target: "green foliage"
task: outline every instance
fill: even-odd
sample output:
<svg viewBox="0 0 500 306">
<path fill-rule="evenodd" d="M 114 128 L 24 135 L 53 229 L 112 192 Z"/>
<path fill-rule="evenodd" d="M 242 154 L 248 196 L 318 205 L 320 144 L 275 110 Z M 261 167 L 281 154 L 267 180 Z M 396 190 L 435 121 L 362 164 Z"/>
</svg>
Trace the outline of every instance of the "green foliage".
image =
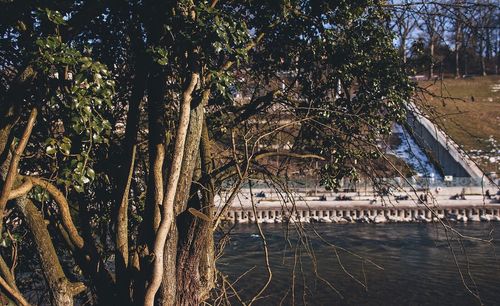
<svg viewBox="0 0 500 306">
<path fill-rule="evenodd" d="M 190 71 L 195 70 L 202 73 L 202 84 L 199 89 L 211 89 L 206 113 L 211 133 L 223 142 L 229 131 L 248 120 L 263 115 L 268 109 L 287 110 L 289 117 L 300 118 L 307 116 L 314 120 L 303 121 L 293 150 L 321 155 L 328 161 L 321 170 L 324 184 L 334 189 L 344 176 L 356 177 L 361 167 L 360 161 L 378 158 L 376 144 L 381 136 L 388 133 L 393 122 L 402 122 L 405 117 L 404 105 L 413 90 L 392 45 L 393 37 L 387 28 L 389 17 L 386 10 L 377 1 L 300 1 L 294 0 L 272 1 L 257 0 L 231 2 L 221 1 L 212 8 L 212 1 L 200 1 L 194 5 L 189 1 L 157 3 L 125 2 L 113 7 L 104 4 L 88 24 L 77 17 L 82 8 L 78 2 L 56 3 L 48 7 L 26 8 L 2 28 L 7 33 L 14 32 L 8 44 L 23 51 L 23 61 L 33 63 L 38 73 L 36 88 L 32 93 L 41 107 L 43 123 L 36 128 L 44 163 L 34 163 L 33 168 L 57 179 L 58 184 L 81 193 L 97 178 L 109 179 L 114 173 L 105 167 L 102 174 L 99 164 L 110 156 L 117 156 L 122 149 L 119 136 L 115 143 L 111 136 L 111 125 L 123 120 L 136 80 L 133 76 L 138 66 L 148 64 L 147 79 L 156 73 L 168 80 L 163 96 L 167 97 L 164 109 L 164 122 L 167 127 L 162 133 L 170 142 L 177 117 L 177 102 Z M 246 96 L 265 96 L 267 91 L 276 89 L 277 84 L 288 85 L 290 89 L 262 104 L 238 105 L 233 96 L 239 92 Z M 98 185 L 105 186 L 109 181 L 102 180 Z M 120 85 L 115 93 L 115 81 Z"/>
<path fill-rule="evenodd" d="M 66 24 L 62 14 L 59 11 L 55 10 L 51 10 L 47 8 L 46 8 L 43 10 L 40 9 L 40 13 L 39 16 L 43 17 L 41 18 L 45 17 L 52 23 L 57 26 Z"/>
<path fill-rule="evenodd" d="M 35 42 L 38 48 L 33 57 L 36 68 L 42 74 L 48 84 L 44 94 L 47 102 L 43 108 L 50 113 L 52 135 L 45 139 L 45 153 L 50 156 L 57 166 L 57 172 L 58 182 L 79 192 L 83 192 L 86 186 L 95 179 L 95 172 L 92 168 L 95 148 L 99 146 L 108 144 L 111 130 L 111 123 L 103 117 L 103 113 L 111 110 L 115 83 L 109 71 L 105 65 L 86 56 L 66 43 L 62 42 L 60 36 L 53 35 L 45 37 L 40 37 Z M 47 10 L 47 17 L 57 25 L 65 24 L 60 13 Z"/>
<path fill-rule="evenodd" d="M 284 1 L 279 9 L 271 4 L 263 4 L 250 13 L 256 16 L 249 24 L 266 29 L 262 23 L 271 24 L 277 20 L 271 35 L 265 36 L 261 47 L 251 50 L 249 62 L 252 68 L 244 76 L 260 84 L 246 91 L 252 94 L 261 91 L 270 83 L 283 83 L 292 86 L 293 95 L 285 94 L 287 108 L 292 105 L 295 119 L 309 116 L 312 120 L 304 121 L 293 149 L 321 155 L 329 162 L 321 169 L 322 183 L 329 188 L 337 189 L 343 177 L 357 178 L 360 171 L 370 175 L 368 168 L 361 162 L 379 158 L 377 144 L 382 136 L 389 133 L 393 122 L 405 121 L 405 105 L 413 90 L 413 86 L 409 81 L 393 44 L 393 35 L 386 27 L 389 15 L 380 7 L 370 1 L 318 1 L 302 2 Z M 212 122 L 222 131 L 227 124 L 227 118 L 239 118 L 231 107 L 232 101 L 227 101 L 222 117 L 219 112 Z M 249 88 L 249 83 L 238 84 L 232 79 L 233 84 L 223 86 L 225 80 L 216 80 L 217 86 Z M 265 23 L 260 17 L 267 18 Z"/>
</svg>

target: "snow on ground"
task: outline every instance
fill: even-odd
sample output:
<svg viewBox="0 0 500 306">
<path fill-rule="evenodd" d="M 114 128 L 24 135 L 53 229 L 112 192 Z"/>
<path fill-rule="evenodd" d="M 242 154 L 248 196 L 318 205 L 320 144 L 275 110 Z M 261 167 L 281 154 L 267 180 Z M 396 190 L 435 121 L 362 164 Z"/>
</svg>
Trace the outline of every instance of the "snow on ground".
<svg viewBox="0 0 500 306">
<path fill-rule="evenodd" d="M 400 137 L 401 143 L 398 147 L 390 152 L 403 160 L 414 170 L 418 173 L 418 176 L 433 178 L 438 179 L 442 179 L 441 175 L 434 165 L 432 164 L 427 156 L 413 138 L 403 127 L 399 125 L 395 125 L 393 132 L 396 135 Z"/>
</svg>

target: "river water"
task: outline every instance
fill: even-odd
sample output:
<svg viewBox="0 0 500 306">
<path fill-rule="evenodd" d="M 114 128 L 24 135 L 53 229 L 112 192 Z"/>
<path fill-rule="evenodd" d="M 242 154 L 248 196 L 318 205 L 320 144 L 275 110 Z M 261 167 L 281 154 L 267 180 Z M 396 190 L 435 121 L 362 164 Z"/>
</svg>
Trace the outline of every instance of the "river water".
<svg viewBox="0 0 500 306">
<path fill-rule="evenodd" d="M 402 224 L 304 224 L 304 228 L 279 224 L 261 224 L 269 247 L 270 265 L 273 275 L 270 285 L 256 301 L 255 305 L 378 305 L 482 305 L 500 305 L 500 264 L 494 248 L 500 241 L 500 224 L 484 223 L 452 224 L 453 228 L 461 234 L 480 239 L 493 239 L 491 243 L 479 240 L 462 239 L 451 231 L 445 231 L 442 225 L 409 223 Z M 234 226 L 222 257 L 218 261 L 218 269 L 227 275 L 241 299 L 247 301 L 255 295 L 267 280 L 262 241 L 255 225 L 241 225 Z M 228 289 L 228 294 L 232 294 L 231 303 L 237 305 L 239 300 Z"/>
</svg>

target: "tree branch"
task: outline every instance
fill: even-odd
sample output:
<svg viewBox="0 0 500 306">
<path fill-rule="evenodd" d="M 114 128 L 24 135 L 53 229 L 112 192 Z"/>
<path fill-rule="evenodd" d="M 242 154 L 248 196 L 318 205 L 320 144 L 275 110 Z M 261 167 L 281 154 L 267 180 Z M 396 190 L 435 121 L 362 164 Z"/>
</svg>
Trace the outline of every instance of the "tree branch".
<svg viewBox="0 0 500 306">
<path fill-rule="evenodd" d="M 29 304 L 22 295 L 19 291 L 11 287 L 4 279 L 5 278 L 0 277 L 0 286 L 10 295 L 17 301 L 19 305 L 27 306 Z"/>
<path fill-rule="evenodd" d="M 129 283 L 125 280 L 128 278 L 125 274 L 128 266 L 129 251 L 128 246 L 128 204 L 131 180 L 133 176 L 136 152 L 136 146 L 134 145 L 132 149 L 132 152 L 128 174 L 121 201 L 118 208 L 117 217 L 115 262 L 118 282 Z M 120 278 L 126 278 L 123 280 Z"/>
<path fill-rule="evenodd" d="M 71 215 L 68 201 L 62 192 L 54 185 L 42 178 L 32 177 L 28 176 L 24 179 L 32 181 L 33 185 L 39 186 L 48 192 L 56 203 L 58 207 L 62 224 L 58 225 L 61 234 L 67 243 L 70 249 L 76 249 L 75 256 L 77 263 L 89 277 L 96 280 L 96 289 L 108 293 L 112 290 L 115 282 L 114 278 L 104 264 L 98 251 L 92 244 L 86 242 L 79 233 L 73 222 Z M 26 197 L 20 197 L 16 200 L 21 200 Z"/>
<path fill-rule="evenodd" d="M 32 189 L 33 185 L 32 181 L 28 178 L 25 178 L 21 185 L 15 189 L 12 189 L 9 194 L 8 199 L 9 200 L 11 200 L 25 195 Z"/>
<path fill-rule="evenodd" d="M 4 278 L 7 282 L 13 289 L 18 290 L 17 285 L 16 285 L 14 276 L 11 270 L 7 264 L 2 256 L 0 256 L 0 271 Z"/>
<path fill-rule="evenodd" d="M 72 243 L 78 248 L 82 249 L 84 245 L 84 241 L 78 232 L 72 220 L 68 202 L 66 198 L 62 192 L 55 186 L 48 181 L 47 180 L 35 177 L 25 177 L 30 180 L 31 180 L 33 184 L 39 186 L 48 191 L 58 206 L 61 217 L 62 222 L 65 229 L 67 231 Z"/>
<path fill-rule="evenodd" d="M 18 166 L 21 156 L 27 144 L 33 128 L 37 115 L 37 108 L 32 108 L 26 127 L 17 147 L 15 151 L 10 162 L 9 169 L 6 176 L 5 181 L 0 198 L 0 233 L 2 232 L 3 222 L 4 213 L 5 207 L 9 198 L 9 194 L 13 186 L 17 176 Z"/>
<path fill-rule="evenodd" d="M 264 158 L 278 156 L 282 156 L 300 159 L 314 159 L 325 160 L 325 158 L 321 156 L 313 154 L 303 154 L 288 152 L 259 152 L 254 155 L 254 160 L 256 161 Z"/>
</svg>

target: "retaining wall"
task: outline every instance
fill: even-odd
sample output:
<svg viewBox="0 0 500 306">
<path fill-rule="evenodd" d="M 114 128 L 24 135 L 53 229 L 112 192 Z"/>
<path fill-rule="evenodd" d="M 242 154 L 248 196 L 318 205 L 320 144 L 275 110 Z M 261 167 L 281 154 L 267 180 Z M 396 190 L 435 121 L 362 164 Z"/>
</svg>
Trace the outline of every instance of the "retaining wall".
<svg viewBox="0 0 500 306">
<path fill-rule="evenodd" d="M 482 179 L 485 175 L 477 166 L 459 147 L 456 143 L 451 140 L 448 136 L 429 120 L 423 116 L 413 103 L 408 106 L 407 124 L 416 140 L 424 149 L 432 155 L 432 158 L 438 162 L 445 175 L 450 175 L 454 177 L 470 177 L 478 179 Z"/>
</svg>

